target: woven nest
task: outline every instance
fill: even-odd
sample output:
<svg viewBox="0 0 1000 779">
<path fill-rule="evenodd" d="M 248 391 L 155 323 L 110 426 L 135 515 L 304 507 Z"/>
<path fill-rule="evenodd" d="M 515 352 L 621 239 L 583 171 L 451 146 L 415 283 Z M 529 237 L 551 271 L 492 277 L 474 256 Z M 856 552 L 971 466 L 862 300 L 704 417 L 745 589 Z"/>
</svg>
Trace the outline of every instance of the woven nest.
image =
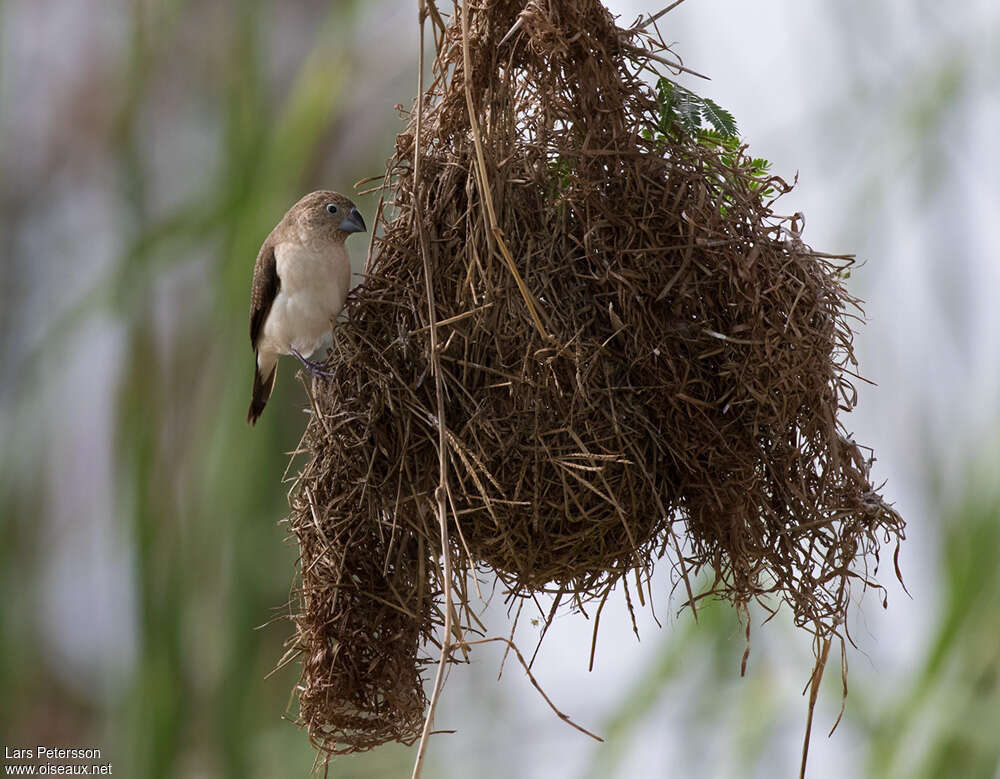
<svg viewBox="0 0 1000 779">
<path fill-rule="evenodd" d="M 630 572 L 647 585 L 653 563 L 666 556 L 694 604 L 693 577 L 709 569 L 708 591 L 743 608 L 752 600 L 789 605 L 797 623 L 821 639 L 844 634 L 851 579 L 868 586 L 881 541 L 903 537 L 903 522 L 869 482 L 869 462 L 836 419 L 854 403 L 850 320 L 859 312 L 839 278 L 844 262 L 802 244 L 795 224 L 774 215 L 748 165 L 686 134 L 651 135 L 660 116 L 656 93 L 640 76 L 666 52 L 642 30 L 621 30 L 598 0 L 572 0 L 543 4 L 489 0 L 469 10 L 465 53 L 460 18 L 439 27 L 433 82 L 423 96 L 419 145 L 416 149 L 416 107 L 389 163 L 375 246 L 363 291 L 335 331 L 329 378 L 316 384 L 303 447 L 311 456 L 294 491 L 291 525 L 302 547 L 302 597 L 295 648 L 305 657 L 299 712 L 315 744 L 326 752 L 356 751 L 391 739 L 410 743 L 419 735 L 426 701 L 420 670 L 443 621 L 441 547 L 435 511 L 440 420 L 447 428 L 449 549 L 462 623 L 474 620 L 465 583 L 486 569 L 496 573 L 512 599 L 550 591 L 577 605 L 602 598 Z M 429 265 L 443 386 L 443 421 L 439 415 L 432 366 L 423 246 Z M 787 191 L 779 178 L 765 186 Z"/>
</svg>

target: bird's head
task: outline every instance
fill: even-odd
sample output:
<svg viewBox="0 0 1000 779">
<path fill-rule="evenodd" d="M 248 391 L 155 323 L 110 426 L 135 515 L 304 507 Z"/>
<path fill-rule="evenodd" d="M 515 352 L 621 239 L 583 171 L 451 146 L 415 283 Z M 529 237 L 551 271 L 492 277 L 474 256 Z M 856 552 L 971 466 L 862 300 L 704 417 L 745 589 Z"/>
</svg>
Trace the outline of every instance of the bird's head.
<svg viewBox="0 0 1000 779">
<path fill-rule="evenodd" d="M 324 190 L 319 190 L 304 196 L 293 208 L 290 214 L 295 214 L 300 233 L 317 238 L 342 242 L 352 233 L 367 231 L 366 226 L 362 216 L 352 201 L 345 196 L 335 192 Z"/>
</svg>

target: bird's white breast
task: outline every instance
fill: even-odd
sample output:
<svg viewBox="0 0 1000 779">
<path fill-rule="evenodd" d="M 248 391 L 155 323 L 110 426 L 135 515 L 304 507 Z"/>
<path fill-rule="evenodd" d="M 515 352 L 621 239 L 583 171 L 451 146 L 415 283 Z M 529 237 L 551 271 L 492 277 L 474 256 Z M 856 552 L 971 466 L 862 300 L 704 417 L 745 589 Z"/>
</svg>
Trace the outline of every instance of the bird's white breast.
<svg viewBox="0 0 1000 779">
<path fill-rule="evenodd" d="M 288 355 L 293 349 L 304 356 L 312 354 L 329 331 L 332 319 L 337 316 L 343 307 L 350 284 L 350 258 L 344 245 L 331 247 L 327 245 L 319 249 L 292 242 L 282 242 L 275 248 L 276 270 L 281 284 L 264 325 L 260 350 Z"/>
</svg>

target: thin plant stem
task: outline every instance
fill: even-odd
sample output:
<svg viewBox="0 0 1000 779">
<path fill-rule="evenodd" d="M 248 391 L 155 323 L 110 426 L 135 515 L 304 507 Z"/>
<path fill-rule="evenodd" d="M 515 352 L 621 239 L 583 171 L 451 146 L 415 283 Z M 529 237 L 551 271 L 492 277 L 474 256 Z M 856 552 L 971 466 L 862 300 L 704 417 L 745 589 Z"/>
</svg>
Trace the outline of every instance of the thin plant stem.
<svg viewBox="0 0 1000 779">
<path fill-rule="evenodd" d="M 439 483 L 435 492 L 443 568 L 444 622 L 440 656 L 411 779 L 420 779 L 437 703 L 439 699 L 448 658 L 453 643 L 451 562 L 446 523 L 446 501 L 448 478 L 446 450 L 447 433 L 444 413 L 443 384 L 438 348 L 437 317 L 433 293 L 432 272 L 427 241 L 424 229 L 420 192 L 414 191 L 413 201 L 424 270 L 430 334 L 431 365 L 435 381 L 438 435 Z M 420 0 L 419 10 L 418 96 L 414 148 L 414 182 L 420 182 L 421 141 L 424 89 L 424 27 L 426 15 L 426 0 Z"/>
</svg>

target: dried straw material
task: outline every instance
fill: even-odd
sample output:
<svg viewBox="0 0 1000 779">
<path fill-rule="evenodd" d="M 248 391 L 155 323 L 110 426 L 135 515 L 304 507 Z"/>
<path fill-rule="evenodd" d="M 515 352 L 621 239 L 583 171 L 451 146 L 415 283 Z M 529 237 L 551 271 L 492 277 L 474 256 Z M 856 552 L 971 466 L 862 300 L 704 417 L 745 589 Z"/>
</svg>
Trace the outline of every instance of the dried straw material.
<svg viewBox="0 0 1000 779">
<path fill-rule="evenodd" d="M 512 599 L 547 591 L 574 605 L 603 601 L 616 583 L 633 581 L 643 602 L 653 564 L 667 556 L 694 607 L 693 577 L 703 570 L 713 571 L 709 592 L 742 608 L 757 598 L 772 610 L 784 602 L 820 647 L 845 634 L 850 585 L 877 586 L 869 575 L 881 542 L 903 538 L 904 522 L 869 482 L 869 462 L 836 419 L 854 405 L 851 320 L 861 313 L 838 276 L 847 259 L 816 253 L 801 241 L 797 223 L 776 216 L 746 166 L 725 162 L 716 148 L 684 136 L 647 140 L 642 132 L 658 123 L 657 97 L 641 75 L 673 57 L 641 27 L 622 30 L 598 0 L 489 0 L 469 8 L 465 39 L 460 15 L 447 25 L 430 5 L 437 47 L 431 84 L 422 98 L 420 149 L 415 149 L 416 116 L 412 114 L 389 163 L 365 287 L 334 334 L 330 379 L 317 382 L 303 447 L 311 456 L 293 491 L 291 525 L 301 545 L 302 595 L 294 647 L 304 659 L 300 712 L 315 744 L 326 752 L 356 751 L 390 740 L 410 742 L 419 736 L 426 699 L 421 678 L 429 642 L 441 640 L 443 571 L 436 513 L 439 424 L 420 226 L 424 233 L 439 346 L 448 470 L 446 501 L 456 637 L 476 620 L 466 586 L 481 570 L 493 570 Z"/>
</svg>

